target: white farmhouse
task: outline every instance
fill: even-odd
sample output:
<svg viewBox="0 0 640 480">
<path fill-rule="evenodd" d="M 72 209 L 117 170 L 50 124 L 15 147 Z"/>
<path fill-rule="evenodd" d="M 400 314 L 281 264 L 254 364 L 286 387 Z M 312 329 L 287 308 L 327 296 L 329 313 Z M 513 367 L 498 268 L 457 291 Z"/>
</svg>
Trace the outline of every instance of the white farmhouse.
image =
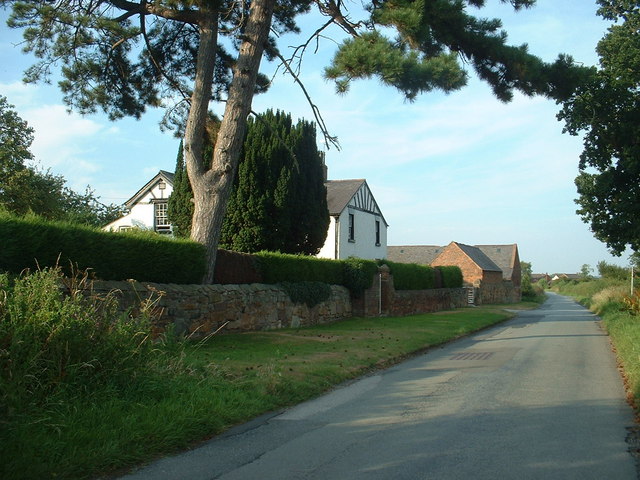
<svg viewBox="0 0 640 480">
<path fill-rule="evenodd" d="M 330 217 L 330 222 L 327 237 L 324 245 L 317 256 L 322 258 L 343 259 L 354 257 L 369 259 L 377 259 L 386 258 L 387 250 L 387 224 L 365 180 L 331 180 L 325 182 L 327 190 L 327 201 Z M 174 174 L 162 170 L 124 204 L 130 213 L 103 227 L 107 231 L 123 231 L 133 228 L 152 230 L 164 234 L 172 234 L 172 227 L 167 218 L 167 201 L 173 190 Z"/>
<path fill-rule="evenodd" d="M 327 201 L 330 217 L 330 223 L 326 240 L 324 245 L 317 256 L 322 258 L 343 259 L 350 257 L 356 257 L 366 259 L 379 259 L 386 258 L 387 250 L 387 231 L 388 225 L 364 178 L 354 180 L 330 180 L 325 183 L 327 190 Z"/>
<path fill-rule="evenodd" d="M 104 229 L 110 231 L 124 231 L 133 228 L 137 228 L 147 230 L 153 230 L 162 234 L 172 234 L 172 228 L 167 217 L 167 205 L 168 199 L 173 190 L 173 186 L 174 174 L 163 170 L 162 170 L 154 177 L 125 203 L 125 205 L 129 213 L 124 216 L 105 226 Z"/>
</svg>

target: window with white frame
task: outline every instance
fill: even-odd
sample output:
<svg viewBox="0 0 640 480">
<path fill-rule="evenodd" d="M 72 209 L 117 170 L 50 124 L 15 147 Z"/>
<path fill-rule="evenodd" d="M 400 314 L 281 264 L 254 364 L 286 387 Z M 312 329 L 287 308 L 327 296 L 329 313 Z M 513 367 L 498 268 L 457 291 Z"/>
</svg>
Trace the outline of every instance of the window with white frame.
<svg viewBox="0 0 640 480">
<path fill-rule="evenodd" d="M 168 219 L 167 210 L 167 202 L 158 202 L 154 204 L 154 226 L 155 230 L 159 233 L 171 233 L 171 226 Z"/>
</svg>

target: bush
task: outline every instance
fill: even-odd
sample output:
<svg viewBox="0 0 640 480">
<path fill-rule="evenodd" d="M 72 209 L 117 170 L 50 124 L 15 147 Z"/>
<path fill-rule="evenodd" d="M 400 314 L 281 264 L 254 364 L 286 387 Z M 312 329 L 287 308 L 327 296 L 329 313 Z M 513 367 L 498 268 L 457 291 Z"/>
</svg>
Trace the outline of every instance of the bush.
<svg viewBox="0 0 640 480">
<path fill-rule="evenodd" d="M 377 273 L 378 269 L 377 263 L 371 260 L 367 260 L 351 257 L 340 262 L 343 274 L 343 281 L 342 285 L 349 289 L 352 295 L 357 298 L 361 297 L 364 291 L 372 287 L 373 280 L 373 276 Z"/>
<path fill-rule="evenodd" d="M 3 240 L 3 247 L 0 251 L 0 270 L 18 274 L 25 269 L 36 270 L 40 268 L 60 266 L 65 269 L 72 266 L 81 270 L 89 270 L 98 278 L 106 280 L 121 280 L 132 279 L 162 283 L 200 283 L 205 269 L 205 248 L 201 244 L 185 240 L 178 240 L 159 235 L 152 232 L 134 231 L 123 233 L 113 233 L 62 222 L 49 222 L 35 216 L 20 218 L 6 214 L 0 214 L 0 236 Z"/>
<path fill-rule="evenodd" d="M 88 296 L 84 293 L 88 287 L 87 276 L 65 279 L 60 269 L 47 269 L 20 276 L 12 286 L 6 273 L 0 279 L 0 413 L 24 410 L 28 405 L 36 406 L 42 404 L 51 396 L 65 391 L 86 392 L 98 386 L 110 385 L 127 386 L 136 377 L 145 372 L 153 354 L 153 346 L 150 340 L 150 322 L 148 317 L 131 318 L 116 314 L 117 303 L 113 297 Z"/>
</svg>

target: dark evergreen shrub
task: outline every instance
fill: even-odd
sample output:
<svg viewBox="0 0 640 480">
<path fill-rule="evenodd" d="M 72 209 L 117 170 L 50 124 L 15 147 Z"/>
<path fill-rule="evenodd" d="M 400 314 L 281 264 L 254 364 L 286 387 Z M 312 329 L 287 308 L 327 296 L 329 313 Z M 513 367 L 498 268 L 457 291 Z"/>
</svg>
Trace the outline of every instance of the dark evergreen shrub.
<svg viewBox="0 0 640 480">
<path fill-rule="evenodd" d="M 264 283 L 259 269 L 257 257 L 255 255 L 231 251 L 223 249 L 218 249 L 216 260 L 214 279 L 214 284 L 237 284 Z"/>
</svg>

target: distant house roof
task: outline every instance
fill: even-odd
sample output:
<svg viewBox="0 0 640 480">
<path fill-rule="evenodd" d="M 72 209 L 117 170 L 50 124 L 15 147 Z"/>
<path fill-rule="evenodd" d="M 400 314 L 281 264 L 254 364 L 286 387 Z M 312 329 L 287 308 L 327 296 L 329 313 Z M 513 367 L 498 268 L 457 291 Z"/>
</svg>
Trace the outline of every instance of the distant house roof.
<svg viewBox="0 0 640 480">
<path fill-rule="evenodd" d="M 346 180 L 330 180 L 325 182 L 327 193 L 327 204 L 330 216 L 339 216 L 345 209 L 354 200 L 353 204 L 357 209 L 378 215 L 382 218 L 386 225 L 388 225 L 367 184 L 365 179 L 350 179 Z"/>
<path fill-rule="evenodd" d="M 502 273 L 502 269 L 487 256 L 480 248 L 456 242 L 451 243 L 458 246 L 474 263 L 484 271 L 496 271 Z"/>
<path fill-rule="evenodd" d="M 173 188 L 174 177 L 174 173 L 169 172 L 164 170 L 160 170 L 158 174 L 157 174 L 131 197 L 130 199 L 125 202 L 125 206 L 130 209 L 133 205 L 137 203 L 152 187 L 161 180 L 163 180 Z"/>
<path fill-rule="evenodd" d="M 503 276 L 508 279 L 511 279 L 515 265 L 517 254 L 517 244 L 508 244 L 506 245 L 477 245 L 477 247 L 499 267 L 503 272 Z"/>
<path fill-rule="evenodd" d="M 429 265 L 445 248 L 441 246 L 421 245 L 411 245 L 407 246 L 389 246 L 387 249 L 387 258 L 393 262 L 406 263 L 412 263 L 424 265 Z"/>
</svg>

